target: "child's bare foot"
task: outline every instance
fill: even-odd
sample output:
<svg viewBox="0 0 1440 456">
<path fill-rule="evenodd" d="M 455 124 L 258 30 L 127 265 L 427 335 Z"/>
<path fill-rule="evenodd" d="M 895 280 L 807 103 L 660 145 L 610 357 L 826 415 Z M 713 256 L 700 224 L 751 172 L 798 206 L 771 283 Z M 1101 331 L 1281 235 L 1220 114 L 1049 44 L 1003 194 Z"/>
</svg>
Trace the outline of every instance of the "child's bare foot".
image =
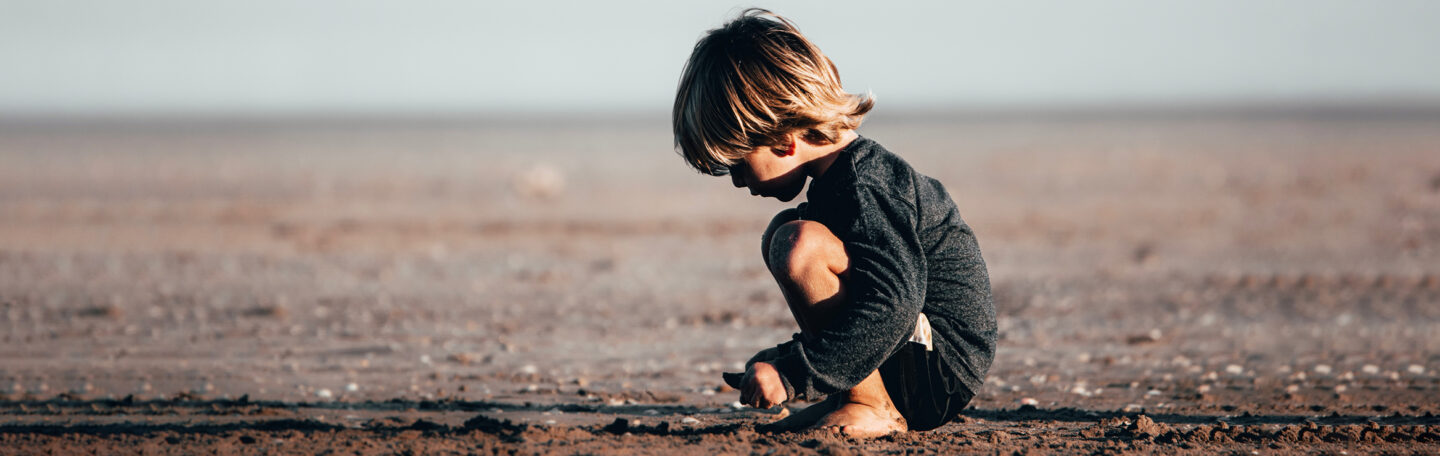
<svg viewBox="0 0 1440 456">
<path fill-rule="evenodd" d="M 897 432 L 908 432 L 908 427 L 903 417 L 892 407 L 879 407 L 871 405 L 848 401 L 840 405 L 837 409 L 820 419 L 816 426 L 823 428 L 833 428 L 850 437 L 859 438 L 874 438 Z"/>
<path fill-rule="evenodd" d="M 908 428 L 904 419 L 893 407 L 884 410 L 874 406 L 846 401 L 846 393 L 840 393 L 828 397 L 823 401 L 797 411 L 782 419 L 759 427 L 761 431 L 774 432 L 798 431 L 809 428 L 832 428 L 848 436 L 856 438 L 870 438 L 883 436 L 895 432 L 906 432 Z"/>
<path fill-rule="evenodd" d="M 770 432 L 780 432 L 797 431 L 812 427 L 828 414 L 836 410 L 843 395 L 833 395 L 820 402 L 807 407 L 778 420 L 758 427 L 759 430 Z"/>
</svg>

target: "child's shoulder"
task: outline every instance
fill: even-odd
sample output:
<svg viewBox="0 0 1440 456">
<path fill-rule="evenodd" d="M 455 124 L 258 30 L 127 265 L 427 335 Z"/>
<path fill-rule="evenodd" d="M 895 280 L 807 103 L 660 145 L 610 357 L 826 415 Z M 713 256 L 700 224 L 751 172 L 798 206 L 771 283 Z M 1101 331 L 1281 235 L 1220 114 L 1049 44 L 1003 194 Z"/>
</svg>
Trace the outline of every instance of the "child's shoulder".
<svg viewBox="0 0 1440 456">
<path fill-rule="evenodd" d="M 855 147 L 849 162 L 853 176 L 849 192 L 868 193 L 871 197 L 894 200 L 910 207 L 923 218 L 933 216 L 943 217 L 957 210 L 953 200 L 941 182 L 918 171 L 903 158 L 868 138 L 858 138 L 856 142 L 863 141 Z"/>
<path fill-rule="evenodd" d="M 920 176 L 911 165 L 900 156 L 892 152 L 877 142 L 868 138 L 860 137 L 846 150 L 852 153 L 848 162 L 854 177 L 854 184 L 858 186 L 869 186 L 885 189 L 901 190 L 913 187 Z"/>
</svg>

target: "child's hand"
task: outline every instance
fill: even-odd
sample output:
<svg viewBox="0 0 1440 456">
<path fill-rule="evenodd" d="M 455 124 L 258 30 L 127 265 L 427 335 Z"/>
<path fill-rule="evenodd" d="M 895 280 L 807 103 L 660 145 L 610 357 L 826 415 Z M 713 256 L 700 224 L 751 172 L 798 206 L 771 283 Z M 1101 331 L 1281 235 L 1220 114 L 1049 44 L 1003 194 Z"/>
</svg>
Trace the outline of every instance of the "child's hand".
<svg viewBox="0 0 1440 456">
<path fill-rule="evenodd" d="M 758 408 L 767 409 L 783 403 L 789 398 L 778 373 L 774 366 L 766 362 L 755 362 L 749 366 L 741 383 L 740 392 L 740 401 L 744 404 Z"/>
</svg>

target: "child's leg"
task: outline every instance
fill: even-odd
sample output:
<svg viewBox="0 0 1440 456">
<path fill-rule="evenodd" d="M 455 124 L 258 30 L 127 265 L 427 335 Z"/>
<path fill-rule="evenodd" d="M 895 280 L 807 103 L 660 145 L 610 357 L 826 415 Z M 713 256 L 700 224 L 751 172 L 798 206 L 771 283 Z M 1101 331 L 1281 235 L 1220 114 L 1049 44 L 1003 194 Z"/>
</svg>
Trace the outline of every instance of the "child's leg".
<svg viewBox="0 0 1440 456">
<path fill-rule="evenodd" d="M 783 210 L 773 217 L 762 236 L 761 245 L 761 255 L 768 269 L 770 262 L 770 246 L 776 230 L 782 225 L 786 223 L 799 220 L 800 215 L 798 210 L 793 207 Z"/>
<path fill-rule="evenodd" d="M 845 302 L 845 292 L 842 279 L 848 272 L 849 262 L 843 243 L 821 224 L 813 221 L 792 220 L 773 225 L 765 237 L 767 263 L 802 331 L 815 331 L 829 323 L 837 308 Z M 836 408 L 817 420 L 820 426 L 834 426 L 853 436 L 875 436 L 907 430 L 903 419 L 893 405 L 879 373 L 875 371 L 860 383 L 848 390 L 840 400 L 825 402 L 834 404 Z M 777 223 L 786 214 L 776 216 Z"/>
<path fill-rule="evenodd" d="M 849 260 L 842 242 L 823 225 L 812 221 L 795 220 L 778 225 L 772 233 L 767 251 L 767 265 L 780 286 L 781 292 L 803 332 L 811 332 L 823 327 L 834 313 L 834 308 L 844 302 L 845 295 L 840 277 L 848 272 Z"/>
</svg>

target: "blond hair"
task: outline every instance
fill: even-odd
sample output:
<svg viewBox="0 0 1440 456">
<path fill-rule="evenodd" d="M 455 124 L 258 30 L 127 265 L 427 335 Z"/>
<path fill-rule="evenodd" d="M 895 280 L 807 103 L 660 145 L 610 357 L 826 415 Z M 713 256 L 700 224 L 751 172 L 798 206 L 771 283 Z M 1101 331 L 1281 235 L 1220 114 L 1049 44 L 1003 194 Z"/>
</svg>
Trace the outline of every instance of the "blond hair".
<svg viewBox="0 0 1440 456">
<path fill-rule="evenodd" d="M 758 147 L 785 145 L 785 135 L 802 130 L 802 139 L 815 144 L 830 144 L 838 141 L 841 130 L 857 128 L 874 103 L 873 96 L 845 93 L 834 64 L 787 19 L 763 9 L 751 8 L 721 27 L 710 31 L 697 42 L 682 72 L 672 112 L 672 119 L 676 148 L 689 165 L 703 173 L 723 176 L 735 162 Z"/>
</svg>

